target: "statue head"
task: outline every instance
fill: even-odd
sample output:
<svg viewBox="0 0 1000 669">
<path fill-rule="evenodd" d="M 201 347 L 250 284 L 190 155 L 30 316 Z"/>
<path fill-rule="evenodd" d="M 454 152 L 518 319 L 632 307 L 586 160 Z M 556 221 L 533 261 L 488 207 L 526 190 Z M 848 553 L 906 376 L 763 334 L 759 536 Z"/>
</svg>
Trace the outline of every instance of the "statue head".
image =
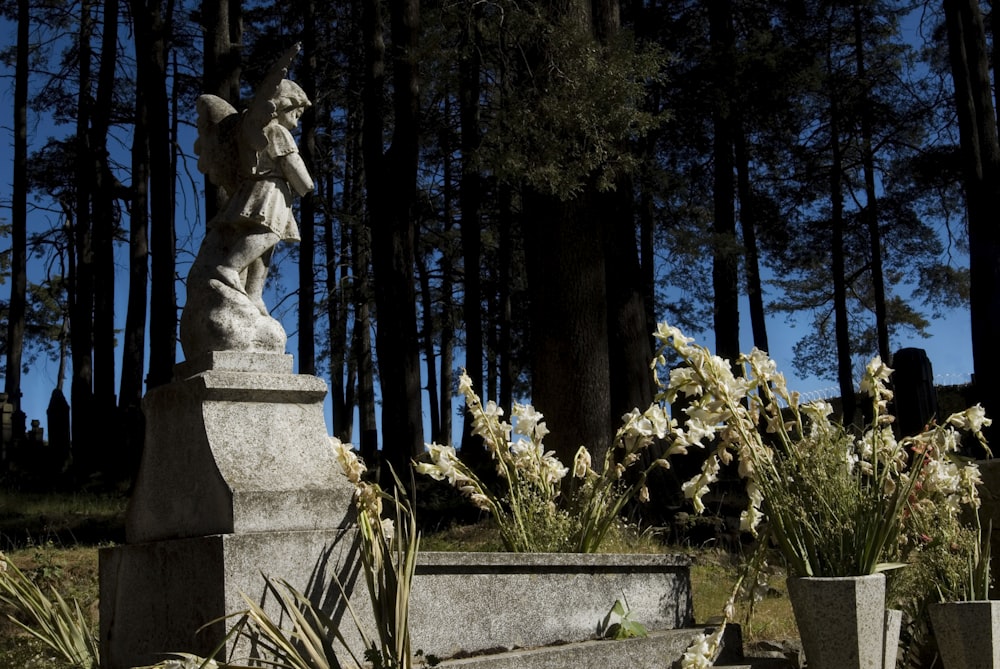
<svg viewBox="0 0 1000 669">
<path fill-rule="evenodd" d="M 272 100 L 278 113 L 298 108 L 305 108 L 312 105 L 302 88 L 292 81 L 287 79 L 282 79 Z"/>
</svg>

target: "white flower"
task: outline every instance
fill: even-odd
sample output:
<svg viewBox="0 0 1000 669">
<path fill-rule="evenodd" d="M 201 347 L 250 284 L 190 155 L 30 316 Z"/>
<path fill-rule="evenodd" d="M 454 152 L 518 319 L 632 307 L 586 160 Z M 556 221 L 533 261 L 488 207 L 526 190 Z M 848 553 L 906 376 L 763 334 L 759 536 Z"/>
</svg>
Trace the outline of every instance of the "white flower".
<svg viewBox="0 0 1000 669">
<path fill-rule="evenodd" d="M 691 499 L 696 513 L 700 514 L 706 509 L 702 501 L 703 496 L 709 491 L 709 485 L 715 481 L 720 467 L 720 462 L 714 453 L 704 464 L 701 473 L 690 480 L 682 484 L 682 491 L 687 499 Z"/>
<path fill-rule="evenodd" d="M 713 666 L 720 647 L 721 638 L 727 623 L 723 623 L 710 635 L 700 634 L 695 637 L 693 642 L 683 654 L 681 662 L 681 669 L 707 669 Z"/>
<path fill-rule="evenodd" d="M 984 427 L 988 427 L 993 423 L 992 419 L 986 417 L 985 410 L 979 403 L 968 408 L 964 412 L 952 414 L 948 419 L 947 423 L 964 430 L 966 430 L 978 435 Z"/>
<path fill-rule="evenodd" d="M 585 447 L 581 446 L 576 453 L 574 460 L 574 466 L 573 475 L 577 478 L 585 478 L 592 465 L 591 455 Z"/>
<path fill-rule="evenodd" d="M 516 419 L 516 423 L 514 429 L 514 433 L 522 435 L 536 441 L 543 439 L 545 435 L 549 432 L 543 420 L 544 417 L 542 413 L 538 412 L 529 404 L 519 404 L 515 403 L 512 410 L 512 414 Z"/>
<path fill-rule="evenodd" d="M 381 520 L 381 529 L 383 536 L 387 542 L 393 540 L 395 536 L 395 530 L 394 521 L 388 517 Z"/>
<path fill-rule="evenodd" d="M 756 536 L 756 529 L 763 518 L 763 514 L 760 509 L 763 499 L 763 495 L 756 483 L 752 481 L 747 483 L 746 489 L 749 497 L 749 501 L 746 509 L 741 513 L 740 520 L 740 527 L 741 531 L 748 531 Z"/>
<path fill-rule="evenodd" d="M 356 455 L 353 451 L 351 445 L 343 443 L 336 437 L 329 437 L 336 458 L 341 466 L 343 472 L 350 482 L 356 485 L 360 484 L 362 476 L 366 470 L 366 466 Z"/>
<path fill-rule="evenodd" d="M 670 372 L 669 388 L 690 397 L 700 395 L 703 391 L 703 387 L 694 370 L 686 367 L 672 369 Z"/>
<path fill-rule="evenodd" d="M 888 391 L 885 386 L 894 370 L 885 365 L 879 356 L 876 355 L 868 364 L 862 378 L 859 391 L 862 394 L 868 395 L 877 399 L 881 399 Z"/>
</svg>

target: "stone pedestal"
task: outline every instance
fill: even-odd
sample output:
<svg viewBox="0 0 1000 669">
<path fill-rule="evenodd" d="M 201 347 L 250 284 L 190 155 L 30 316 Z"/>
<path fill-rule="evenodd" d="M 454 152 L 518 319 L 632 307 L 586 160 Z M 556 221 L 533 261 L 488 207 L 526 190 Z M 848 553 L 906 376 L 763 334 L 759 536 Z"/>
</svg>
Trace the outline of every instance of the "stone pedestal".
<svg viewBox="0 0 1000 669">
<path fill-rule="evenodd" d="M 343 565 L 358 568 L 351 502 L 353 488 L 341 473 L 330 446 L 323 411 L 326 385 L 317 377 L 293 374 L 291 355 L 214 352 L 176 367 L 174 382 L 150 391 L 144 400 L 146 438 L 142 462 L 126 518 L 126 545 L 102 550 L 100 557 L 101 656 L 104 669 L 119 669 L 153 663 L 169 652 L 208 653 L 221 642 L 230 623 L 211 622 L 247 607 L 242 595 L 261 601 L 265 591 L 262 574 L 284 579 L 311 597 L 327 598 L 331 575 Z"/>
</svg>

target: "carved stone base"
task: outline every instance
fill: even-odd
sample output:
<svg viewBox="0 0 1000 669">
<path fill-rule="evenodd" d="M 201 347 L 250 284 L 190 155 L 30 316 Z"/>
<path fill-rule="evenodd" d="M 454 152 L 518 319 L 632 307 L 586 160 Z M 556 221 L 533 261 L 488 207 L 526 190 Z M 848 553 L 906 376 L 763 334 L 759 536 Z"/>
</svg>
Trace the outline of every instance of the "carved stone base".
<svg viewBox="0 0 1000 669">
<path fill-rule="evenodd" d="M 323 411 L 326 383 L 314 376 L 293 374 L 291 355 L 237 352 L 213 352 L 177 365 L 173 382 L 150 391 L 143 400 L 147 436 L 141 464 L 126 516 L 126 545 L 102 550 L 100 560 L 102 664 L 107 669 L 147 665 L 163 659 L 163 654 L 180 651 L 206 654 L 219 644 L 232 621 L 216 623 L 196 637 L 195 630 L 219 617 L 246 608 L 242 593 L 258 602 L 265 592 L 262 573 L 286 580 L 312 596 L 326 597 L 332 571 L 342 564 L 358 570 L 352 501 L 353 487 L 342 474 L 330 445 Z M 340 573 L 348 582 L 357 575 Z"/>
<path fill-rule="evenodd" d="M 330 582 L 334 574 L 350 588 L 359 583 L 360 562 L 356 553 L 356 530 L 325 530 L 218 535 L 129 545 L 101 549 L 99 557 L 100 583 L 100 636 L 102 669 L 129 669 L 161 662 L 168 653 L 187 652 L 206 657 L 222 644 L 235 619 L 218 620 L 224 616 L 248 608 L 244 595 L 278 617 L 272 593 L 265 596 L 265 576 L 286 580 L 343 623 L 342 628 L 350 635 L 354 625 L 336 586 Z M 227 651 L 235 646 L 237 655 L 248 655 L 247 643 L 228 642 Z"/>
<path fill-rule="evenodd" d="M 342 474 L 329 443 L 323 408 L 327 385 L 315 376 L 291 374 L 291 355 L 212 353 L 199 360 L 177 366 L 178 380 L 150 391 L 142 402 L 146 418 L 146 440 L 138 477 L 126 516 L 126 541 L 132 543 L 218 534 L 292 530 L 341 529 L 351 520 L 353 487 Z"/>
</svg>

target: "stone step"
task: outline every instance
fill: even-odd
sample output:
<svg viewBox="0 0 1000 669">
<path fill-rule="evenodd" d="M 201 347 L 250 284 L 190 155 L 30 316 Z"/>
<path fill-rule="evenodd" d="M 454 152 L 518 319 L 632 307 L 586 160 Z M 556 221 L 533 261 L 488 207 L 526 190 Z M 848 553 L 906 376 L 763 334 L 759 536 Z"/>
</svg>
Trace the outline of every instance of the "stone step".
<svg viewBox="0 0 1000 669">
<path fill-rule="evenodd" d="M 438 666 L 444 669 L 604 669 L 608 667 L 627 667 L 631 669 L 661 669 L 678 667 L 684 652 L 691 644 L 696 635 L 710 630 L 700 627 L 682 629 L 651 631 L 647 637 L 623 640 L 593 640 L 527 649 L 518 649 L 492 654 L 484 654 L 442 661 Z M 722 651 L 714 666 L 729 669 L 794 669 L 787 660 L 768 658 L 744 658 L 739 644 L 740 636 L 738 626 L 731 626 L 733 633 L 724 635 Z"/>
</svg>

